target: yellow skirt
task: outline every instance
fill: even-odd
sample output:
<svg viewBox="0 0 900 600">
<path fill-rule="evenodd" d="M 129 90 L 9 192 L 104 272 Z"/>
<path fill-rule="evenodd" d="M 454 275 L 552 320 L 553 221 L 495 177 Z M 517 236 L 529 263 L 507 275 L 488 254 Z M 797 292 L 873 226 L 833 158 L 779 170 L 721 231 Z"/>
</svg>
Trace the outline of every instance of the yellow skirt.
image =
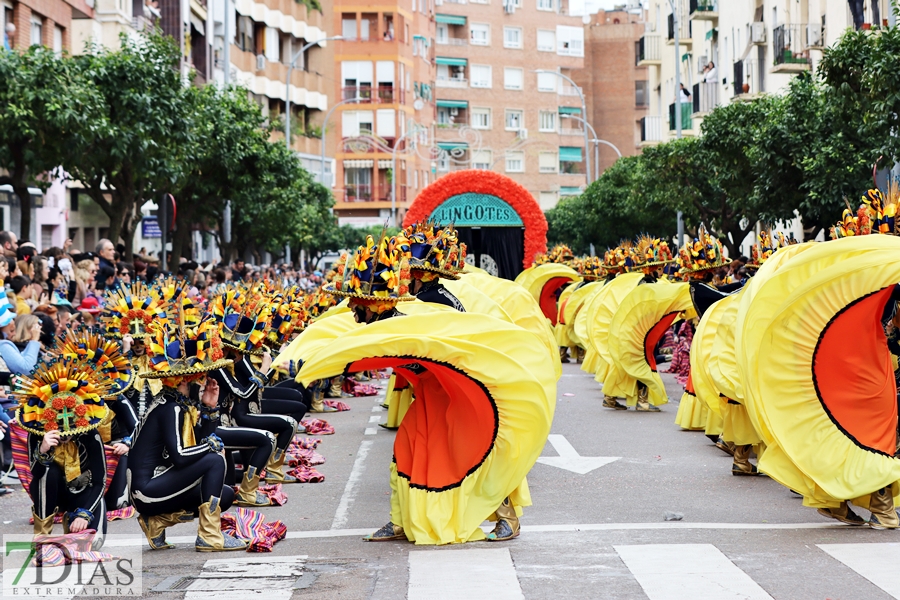
<svg viewBox="0 0 900 600">
<path fill-rule="evenodd" d="M 393 373 L 389 380 L 386 396 L 387 402 L 389 407 L 386 425 L 389 428 L 394 429 L 399 427 L 412 402 L 414 401 L 412 390 L 408 383 L 403 387 L 396 390 L 397 376 Z"/>
<path fill-rule="evenodd" d="M 615 312 L 619 305 L 630 292 L 637 287 L 644 276 L 640 273 L 627 273 L 618 276 L 604 286 L 592 302 L 589 308 L 587 334 L 590 343 L 599 356 L 598 365 L 595 374 L 595 381 L 603 383 L 611 370 L 615 368 L 608 346 L 610 326 Z"/>
<path fill-rule="evenodd" d="M 703 430 L 706 428 L 709 410 L 707 406 L 697 398 L 695 394 L 685 391 L 681 398 L 675 421 L 676 424 L 683 429 L 688 430 Z"/>
</svg>

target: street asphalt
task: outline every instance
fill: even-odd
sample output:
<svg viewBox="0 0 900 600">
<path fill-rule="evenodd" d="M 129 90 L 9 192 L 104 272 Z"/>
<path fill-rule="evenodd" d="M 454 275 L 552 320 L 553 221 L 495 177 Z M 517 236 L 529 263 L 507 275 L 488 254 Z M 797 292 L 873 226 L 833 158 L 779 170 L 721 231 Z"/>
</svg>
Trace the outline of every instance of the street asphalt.
<svg viewBox="0 0 900 600">
<path fill-rule="evenodd" d="M 733 477 L 730 472 L 731 458 L 716 448 L 701 432 L 683 432 L 673 423 L 682 391 L 671 376 L 664 375 L 671 401 L 657 414 L 602 409 L 600 386 L 576 364 L 566 364 L 560 383 L 552 434 L 561 435 L 582 457 L 619 457 L 585 475 L 537 463 L 528 477 L 534 505 L 525 511 L 522 535 L 511 542 L 428 548 L 402 542 L 364 543 L 360 537 L 386 523 L 389 517 L 388 471 L 394 434 L 375 425 L 386 418 L 378 396 L 346 399 L 352 410 L 324 416 L 337 429 L 336 435 L 324 436 L 318 450 L 328 461 L 317 469 L 326 476 L 323 483 L 287 486 L 287 506 L 263 510 L 267 518 L 285 521 L 289 534 L 268 557 L 304 556 L 304 573 L 292 598 L 343 599 L 390 599 L 424 597 L 411 593 L 411 552 L 438 553 L 437 568 L 471 550 L 508 550 L 521 593 L 511 585 L 512 596 L 530 599 L 579 598 L 631 599 L 704 598 L 853 599 L 878 600 L 900 596 L 900 582 L 893 573 L 877 574 L 879 556 L 897 556 L 900 531 L 880 531 L 839 525 L 802 506 L 799 497 L 766 477 Z M 178 549 L 159 552 L 144 551 L 144 595 L 163 598 L 248 597 L 253 594 L 205 596 L 152 590 L 175 577 L 197 577 L 207 560 L 244 558 L 246 553 L 204 554 L 193 551 L 194 525 L 180 525 L 168 530 Z M 30 533 L 28 496 L 18 486 L 15 493 L 0 499 L 0 533 Z M 489 579 L 483 596 L 448 585 L 429 598 L 507 598 L 491 591 Z M 870 568 L 848 566 L 821 547 L 832 543 L 853 552 Z M 701 553 L 714 554 L 712 575 L 674 564 L 699 564 Z M 110 533 L 141 534 L 134 519 L 110 524 Z M 650 572 L 631 559 L 626 548 L 655 565 Z M 704 591 L 702 585 L 716 579 L 722 593 Z M 548 443 L 543 456 L 556 457 L 559 449 Z M 666 512 L 683 514 L 681 521 L 665 521 Z M 758 595 L 739 591 L 743 580 Z"/>
</svg>

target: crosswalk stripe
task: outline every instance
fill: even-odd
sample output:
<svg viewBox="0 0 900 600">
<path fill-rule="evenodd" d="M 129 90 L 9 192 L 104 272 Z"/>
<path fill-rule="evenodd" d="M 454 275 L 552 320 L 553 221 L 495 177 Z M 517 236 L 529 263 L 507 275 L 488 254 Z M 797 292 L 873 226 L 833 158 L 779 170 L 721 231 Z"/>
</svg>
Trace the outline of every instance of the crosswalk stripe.
<svg viewBox="0 0 900 600">
<path fill-rule="evenodd" d="M 712 544 L 660 544 L 656 545 L 615 545 L 615 550 L 641 586 L 650 600 L 771 600 L 771 596 Z"/>
<path fill-rule="evenodd" d="M 307 555 L 282 557 L 262 556 L 207 560 L 198 576 L 192 579 L 185 587 L 185 600 L 240 600 L 247 597 L 260 597 L 265 596 L 266 600 L 289 600 L 293 592 L 293 586 L 302 573 Z"/>
<path fill-rule="evenodd" d="M 896 569 L 900 561 L 900 543 L 849 543 L 845 544 L 818 544 L 819 548 L 883 590 L 894 598 L 900 598 L 900 572 Z"/>
<path fill-rule="evenodd" d="M 411 551 L 409 555 L 409 573 L 408 600 L 523 600 L 524 598 L 509 551 L 509 549 L 479 549 Z"/>
</svg>

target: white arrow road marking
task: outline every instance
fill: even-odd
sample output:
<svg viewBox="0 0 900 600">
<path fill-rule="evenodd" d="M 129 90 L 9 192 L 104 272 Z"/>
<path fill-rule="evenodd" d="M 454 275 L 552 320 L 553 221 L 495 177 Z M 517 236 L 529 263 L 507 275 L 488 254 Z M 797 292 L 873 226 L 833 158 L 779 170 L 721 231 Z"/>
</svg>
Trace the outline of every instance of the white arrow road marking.
<svg viewBox="0 0 900 600">
<path fill-rule="evenodd" d="M 575 473 L 583 475 L 605 465 L 620 459 L 622 457 L 582 457 L 566 439 L 563 435 L 555 434 L 548 435 L 548 440 L 555 450 L 560 455 L 557 457 L 542 457 L 538 458 L 538 462 L 551 466 L 560 468 L 571 471 Z"/>
</svg>

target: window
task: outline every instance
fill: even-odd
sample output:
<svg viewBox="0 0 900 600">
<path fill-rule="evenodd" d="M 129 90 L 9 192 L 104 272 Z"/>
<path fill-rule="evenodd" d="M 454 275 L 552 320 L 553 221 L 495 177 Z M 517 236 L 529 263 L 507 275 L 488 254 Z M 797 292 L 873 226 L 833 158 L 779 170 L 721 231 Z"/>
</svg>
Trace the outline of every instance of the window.
<svg viewBox="0 0 900 600">
<path fill-rule="evenodd" d="M 544 11 L 554 11 L 554 0 L 537 0 L 537 9 Z"/>
<path fill-rule="evenodd" d="M 546 132 L 557 132 L 557 111 L 539 111 L 539 131 Z"/>
<path fill-rule="evenodd" d="M 524 152 L 518 151 L 510 151 L 505 153 L 505 168 L 506 172 L 517 173 L 521 173 L 525 171 L 525 165 L 524 167 L 525 157 Z"/>
<path fill-rule="evenodd" d="M 537 30 L 537 51 L 556 52 L 556 35 L 555 31 L 549 30 Z"/>
<path fill-rule="evenodd" d="M 539 155 L 539 171 L 542 173 L 554 173 L 558 172 L 559 158 L 557 152 L 541 152 Z"/>
<path fill-rule="evenodd" d="M 635 103 L 636 107 L 645 107 L 649 105 L 648 81 L 635 81 Z"/>
<path fill-rule="evenodd" d="M 345 16 L 342 20 L 342 36 L 345 41 L 355 41 L 357 38 L 357 25 L 355 17 Z"/>
<path fill-rule="evenodd" d="M 447 23 L 438 23 L 436 29 L 436 44 L 449 44 L 449 29 Z"/>
<path fill-rule="evenodd" d="M 449 155 L 445 152 L 441 152 L 437 160 L 437 171 L 441 172 L 445 172 L 449 171 L 450 165 L 450 160 Z"/>
<path fill-rule="evenodd" d="M 378 136 L 384 138 L 396 138 L 395 123 L 395 113 L 394 109 L 380 109 L 376 111 L 377 133 Z"/>
<path fill-rule="evenodd" d="M 490 25 L 486 24 L 480 24 L 472 23 L 470 27 L 470 43 L 473 45 L 481 45 L 486 46 L 490 44 Z"/>
<path fill-rule="evenodd" d="M 492 88 L 492 67 L 489 65 L 471 65 L 470 70 L 471 81 L 470 85 L 474 88 Z"/>
<path fill-rule="evenodd" d="M 522 28 L 518 27 L 504 27 L 504 48 L 522 48 Z"/>
<path fill-rule="evenodd" d="M 559 79 L 560 79 L 555 72 L 539 72 L 537 75 L 537 88 L 539 92 L 557 92 Z"/>
<path fill-rule="evenodd" d="M 556 30 L 557 44 L 557 55 L 569 56 L 584 57 L 584 31 L 582 27 L 563 26 L 559 25 Z"/>
<path fill-rule="evenodd" d="M 505 129 L 517 131 L 523 128 L 523 110 L 511 110 L 507 109 L 505 115 Z"/>
<path fill-rule="evenodd" d="M 547 210 L 551 208 L 555 207 L 558 201 L 558 193 L 552 191 L 550 192 L 540 192 L 539 204 L 542 210 Z"/>
<path fill-rule="evenodd" d="M 30 41 L 32 46 L 42 44 L 42 35 L 43 23 L 41 18 L 37 16 L 32 16 L 31 23 L 31 39 Z"/>
<path fill-rule="evenodd" d="M 491 109 L 487 108 L 473 108 L 471 112 L 471 118 L 472 128 L 477 129 L 491 129 Z"/>
<path fill-rule="evenodd" d="M 474 151 L 472 157 L 472 169 L 490 170 L 492 165 L 492 152 L 489 150 L 480 150 L 478 151 Z"/>
<path fill-rule="evenodd" d="M 58 26 L 54 26 L 53 49 L 56 54 L 61 54 L 63 50 L 63 29 Z M 46 248 L 50 246 L 44 246 Z"/>
<path fill-rule="evenodd" d="M 523 89 L 524 70 L 520 68 L 516 68 L 504 67 L 504 87 L 507 89 L 519 90 Z"/>
<path fill-rule="evenodd" d="M 374 115 L 373 111 L 346 111 L 342 113 L 342 138 L 355 137 L 366 134 L 373 134 Z"/>
</svg>

